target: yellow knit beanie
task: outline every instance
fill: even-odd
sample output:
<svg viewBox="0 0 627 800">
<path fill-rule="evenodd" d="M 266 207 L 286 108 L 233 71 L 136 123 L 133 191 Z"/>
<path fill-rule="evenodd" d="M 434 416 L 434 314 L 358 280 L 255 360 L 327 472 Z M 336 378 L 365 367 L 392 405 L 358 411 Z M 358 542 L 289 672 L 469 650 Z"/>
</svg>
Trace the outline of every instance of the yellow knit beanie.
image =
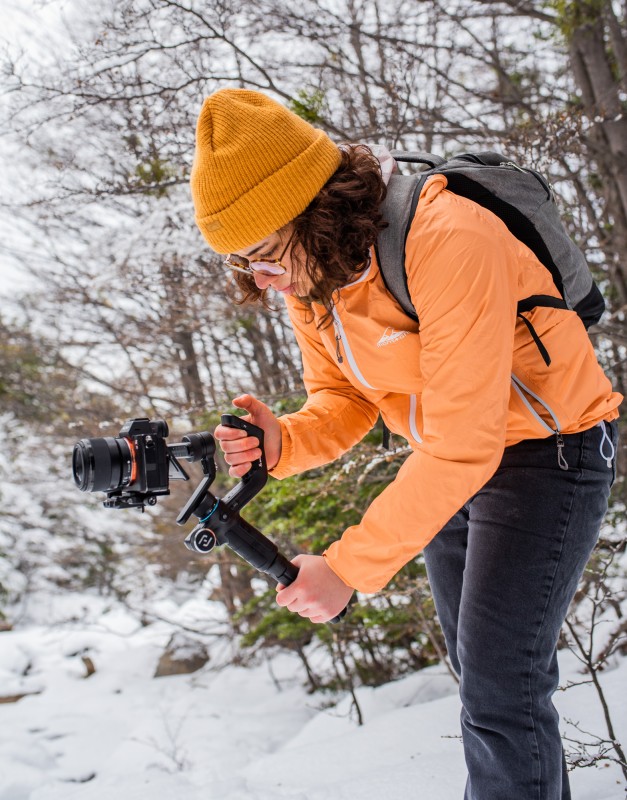
<svg viewBox="0 0 627 800">
<path fill-rule="evenodd" d="M 222 89 L 205 99 L 197 124 L 195 157 L 191 177 L 191 189 L 198 226 L 211 248 L 220 253 L 233 252 L 252 245 L 287 224 L 304 210 L 339 166 L 341 158 L 339 149 L 322 130 L 317 129 L 275 101 L 260 93 L 241 89 Z"/>
</svg>

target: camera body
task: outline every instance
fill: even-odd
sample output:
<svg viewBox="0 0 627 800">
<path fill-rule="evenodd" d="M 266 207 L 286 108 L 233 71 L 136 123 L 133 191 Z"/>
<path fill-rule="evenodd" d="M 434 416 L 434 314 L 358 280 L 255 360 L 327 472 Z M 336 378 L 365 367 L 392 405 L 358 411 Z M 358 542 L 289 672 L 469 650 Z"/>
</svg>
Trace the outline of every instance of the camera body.
<svg viewBox="0 0 627 800">
<path fill-rule="evenodd" d="M 93 492 L 104 491 L 107 495 L 104 505 L 109 508 L 124 508 L 135 507 L 143 509 L 145 504 L 154 505 L 158 496 L 169 494 L 169 479 L 189 480 L 187 475 L 166 443 L 169 432 L 167 424 L 164 420 L 150 420 L 146 418 L 134 418 L 127 421 L 120 430 L 118 437 L 83 439 L 75 444 L 72 459 L 74 481 L 80 490 Z M 187 447 L 180 445 L 185 450 L 180 454 L 185 456 Z"/>
<path fill-rule="evenodd" d="M 127 421 L 120 431 L 119 436 L 131 444 L 129 448 L 133 454 L 136 468 L 135 473 L 131 474 L 129 483 L 125 490 L 159 495 L 168 493 L 169 479 L 169 463 L 166 439 L 169 433 L 167 423 L 163 420 L 150 421 L 146 418 L 135 418 Z"/>
</svg>

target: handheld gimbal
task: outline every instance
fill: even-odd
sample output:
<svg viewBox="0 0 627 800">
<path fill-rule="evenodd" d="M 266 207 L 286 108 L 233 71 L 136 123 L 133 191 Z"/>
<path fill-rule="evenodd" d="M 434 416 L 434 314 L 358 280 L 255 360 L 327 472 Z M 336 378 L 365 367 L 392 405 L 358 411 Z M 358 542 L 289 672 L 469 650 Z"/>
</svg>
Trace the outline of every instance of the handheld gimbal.
<svg viewBox="0 0 627 800">
<path fill-rule="evenodd" d="M 234 488 L 223 498 L 216 497 L 210 490 L 216 474 L 214 437 L 206 431 L 187 435 L 179 443 L 165 444 L 169 426 L 162 420 L 134 419 L 127 421 L 120 432 L 120 436 L 115 438 L 83 439 L 73 447 L 73 474 L 76 485 L 83 491 L 105 491 L 107 495 L 104 505 L 109 508 L 144 508 L 144 504 L 155 505 L 158 496 L 169 494 L 169 479 L 190 480 L 178 459 L 190 462 L 200 461 L 204 477 L 176 519 L 177 524 L 184 525 L 193 514 L 200 521 L 185 539 L 186 548 L 196 553 L 207 554 L 216 546 L 227 545 L 254 568 L 269 575 L 285 587 L 297 580 L 298 568 L 279 552 L 277 545 L 240 516 L 239 510 L 262 490 L 268 480 L 264 448 L 264 430 L 234 415 L 225 414 L 220 418 L 223 425 L 241 429 L 258 439 L 262 455 Z M 347 613 L 345 609 L 330 622 L 338 622 Z"/>
</svg>

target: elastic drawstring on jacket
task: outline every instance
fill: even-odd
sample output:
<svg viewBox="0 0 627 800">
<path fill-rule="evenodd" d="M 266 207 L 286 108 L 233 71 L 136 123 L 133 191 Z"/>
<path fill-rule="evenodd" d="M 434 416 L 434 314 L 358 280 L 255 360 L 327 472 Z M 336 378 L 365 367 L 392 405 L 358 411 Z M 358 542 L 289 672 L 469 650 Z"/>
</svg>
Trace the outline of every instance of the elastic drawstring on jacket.
<svg viewBox="0 0 627 800">
<path fill-rule="evenodd" d="M 600 454 L 606 461 L 608 468 L 612 468 L 612 464 L 615 454 L 615 449 L 612 441 L 607 432 L 605 421 L 602 421 L 597 424 L 602 429 L 603 435 L 600 443 L 599 450 Z M 605 448 L 605 443 L 608 442 L 610 453 L 606 455 Z"/>
</svg>

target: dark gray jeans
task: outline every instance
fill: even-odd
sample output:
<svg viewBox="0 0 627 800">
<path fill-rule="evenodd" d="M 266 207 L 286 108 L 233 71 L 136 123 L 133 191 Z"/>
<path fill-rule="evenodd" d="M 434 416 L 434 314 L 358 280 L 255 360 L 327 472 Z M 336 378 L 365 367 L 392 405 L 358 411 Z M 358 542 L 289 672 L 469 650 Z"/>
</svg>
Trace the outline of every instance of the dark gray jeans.
<svg viewBox="0 0 627 800">
<path fill-rule="evenodd" d="M 569 470 L 559 467 L 556 435 L 542 440 L 527 440 L 506 449 L 501 464 L 492 478 L 449 522 L 425 549 L 427 572 L 452 665 L 460 677 L 461 723 L 468 777 L 465 800 L 566 800 L 571 797 L 564 762 L 557 714 L 551 698 L 559 682 L 556 649 L 560 628 L 599 533 L 615 471 L 617 424 L 605 423 L 579 434 L 565 435 L 563 453 Z"/>
</svg>

